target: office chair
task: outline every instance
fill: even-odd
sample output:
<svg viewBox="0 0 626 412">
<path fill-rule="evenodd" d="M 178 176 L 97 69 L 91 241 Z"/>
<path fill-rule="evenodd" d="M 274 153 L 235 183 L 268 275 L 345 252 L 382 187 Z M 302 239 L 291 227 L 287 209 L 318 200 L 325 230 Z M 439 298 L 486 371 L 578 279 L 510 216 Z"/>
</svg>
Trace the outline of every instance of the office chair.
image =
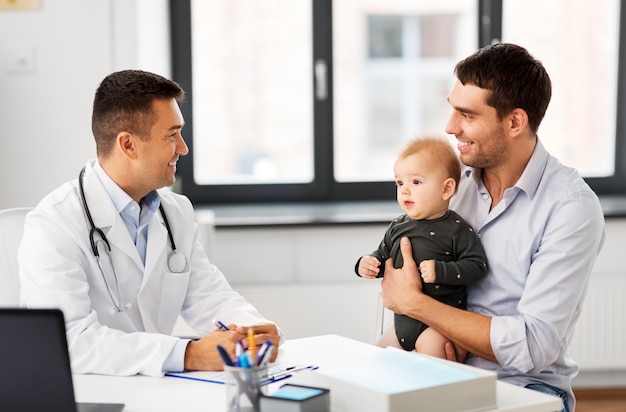
<svg viewBox="0 0 626 412">
<path fill-rule="evenodd" d="M 17 261 L 17 251 L 23 235 L 24 221 L 27 213 L 33 209 L 24 207 L 0 210 L 0 307 L 15 307 L 19 306 L 19 293 L 20 295 L 18 264 Z"/>
</svg>

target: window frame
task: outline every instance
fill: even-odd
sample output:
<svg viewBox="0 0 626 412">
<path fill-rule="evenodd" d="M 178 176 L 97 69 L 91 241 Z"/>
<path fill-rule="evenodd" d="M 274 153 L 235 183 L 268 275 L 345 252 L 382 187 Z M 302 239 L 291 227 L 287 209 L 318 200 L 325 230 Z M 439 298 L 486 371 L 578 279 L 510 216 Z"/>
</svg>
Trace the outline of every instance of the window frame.
<svg viewBox="0 0 626 412">
<path fill-rule="evenodd" d="M 616 118 L 614 175 L 605 177 L 583 177 L 589 186 L 600 196 L 626 195 L 626 117 L 618 115 L 624 112 L 626 101 L 626 9 L 620 1 L 619 22 L 619 30 L 617 84 Z M 500 41 L 502 34 L 502 24 L 503 0 L 479 0 L 479 39 L 480 47 Z"/>
<path fill-rule="evenodd" d="M 197 205 L 222 204 L 313 202 L 392 200 L 396 194 L 393 180 L 382 182 L 338 182 L 334 180 L 333 153 L 333 72 L 332 39 L 332 0 L 311 0 L 313 24 L 313 49 L 312 62 L 323 61 L 326 65 L 327 98 L 321 100 L 313 96 L 314 152 L 314 179 L 311 183 L 275 184 L 197 185 L 193 178 L 193 155 L 180 158 L 175 191 L 185 194 Z M 170 0 L 172 67 L 173 78 L 187 93 L 181 108 L 186 124 L 183 131 L 189 150 L 193 154 L 193 100 L 191 28 L 191 0 Z M 626 8 L 620 6 L 619 46 L 616 115 L 615 172 L 612 176 L 600 178 L 585 178 L 585 180 L 598 195 L 622 195 L 626 193 L 626 116 L 619 116 L 626 106 Z M 502 14 L 503 0 L 478 0 L 478 48 L 500 40 L 502 32 Z M 311 80 L 315 90 L 315 77 L 312 71 Z"/>
</svg>

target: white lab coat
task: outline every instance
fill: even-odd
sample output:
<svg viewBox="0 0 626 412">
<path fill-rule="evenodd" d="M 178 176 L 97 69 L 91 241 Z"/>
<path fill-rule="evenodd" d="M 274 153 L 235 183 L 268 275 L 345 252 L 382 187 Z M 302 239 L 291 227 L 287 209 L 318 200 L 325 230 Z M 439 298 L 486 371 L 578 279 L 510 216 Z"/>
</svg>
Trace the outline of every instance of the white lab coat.
<svg viewBox="0 0 626 412">
<path fill-rule="evenodd" d="M 210 263 L 199 242 L 192 205 L 186 197 L 164 190 L 160 191 L 161 201 L 170 225 L 177 249 L 188 259 L 188 265 L 183 273 L 171 273 L 166 264 L 171 247 L 161 214 L 156 212 L 149 226 L 145 268 L 126 227 L 92 167 L 92 160 L 87 164 L 84 179 L 85 196 L 95 225 L 105 233 L 112 249 L 111 255 L 119 283 L 122 307 L 129 304 L 129 310 L 116 312 L 88 239 L 90 228 L 79 197 L 78 180 L 66 183 L 44 198 L 26 220 L 23 240 L 18 253 L 21 287 L 21 302 L 28 307 L 60 307 L 65 317 L 69 350 L 73 372 L 121 375 L 143 374 L 153 376 L 162 376 L 163 363 L 178 340 L 170 335 L 179 314 L 201 335 L 213 330 L 212 319 L 246 325 L 269 322 L 260 315 L 257 310 L 232 289 L 219 269 Z M 119 299 L 116 282 L 112 272 L 104 268 L 115 301 Z"/>
</svg>

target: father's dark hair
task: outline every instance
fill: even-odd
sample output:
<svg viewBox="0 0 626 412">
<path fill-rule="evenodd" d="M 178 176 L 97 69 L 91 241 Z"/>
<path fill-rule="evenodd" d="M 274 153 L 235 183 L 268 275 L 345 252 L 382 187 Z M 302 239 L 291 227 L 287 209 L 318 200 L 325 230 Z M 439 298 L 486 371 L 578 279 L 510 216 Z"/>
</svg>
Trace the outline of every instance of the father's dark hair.
<svg viewBox="0 0 626 412">
<path fill-rule="evenodd" d="M 110 74 L 103 80 L 95 93 L 92 116 L 92 130 L 96 143 L 97 152 L 99 156 L 107 156 L 111 151 L 118 133 L 122 131 L 130 131 L 143 137 L 148 135 L 151 127 L 157 121 L 151 107 L 155 99 L 174 99 L 180 103 L 184 97 L 184 91 L 177 83 L 155 74 L 139 70 L 125 70 Z"/>
<path fill-rule="evenodd" d="M 515 109 L 520 108 L 527 112 L 530 129 L 536 133 L 543 118 L 551 98 L 551 81 L 542 63 L 534 58 L 526 49 L 517 45 L 505 43 L 498 43 L 480 49 L 474 54 L 459 62 L 455 68 L 455 74 L 463 85 L 469 84 L 491 91 L 486 103 L 496 109 L 499 120 Z"/>
</svg>

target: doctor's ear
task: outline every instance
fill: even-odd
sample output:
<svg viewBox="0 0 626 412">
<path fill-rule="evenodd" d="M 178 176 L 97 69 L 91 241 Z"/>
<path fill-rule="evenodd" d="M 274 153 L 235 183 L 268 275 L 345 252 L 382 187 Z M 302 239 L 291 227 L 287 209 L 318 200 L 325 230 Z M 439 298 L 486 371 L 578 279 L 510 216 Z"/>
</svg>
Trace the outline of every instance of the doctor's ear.
<svg viewBox="0 0 626 412">
<path fill-rule="evenodd" d="M 135 142 L 136 137 L 131 132 L 123 131 L 118 134 L 116 140 L 116 145 L 120 152 L 124 154 L 127 158 L 134 159 L 137 157 L 137 150 Z"/>
</svg>

